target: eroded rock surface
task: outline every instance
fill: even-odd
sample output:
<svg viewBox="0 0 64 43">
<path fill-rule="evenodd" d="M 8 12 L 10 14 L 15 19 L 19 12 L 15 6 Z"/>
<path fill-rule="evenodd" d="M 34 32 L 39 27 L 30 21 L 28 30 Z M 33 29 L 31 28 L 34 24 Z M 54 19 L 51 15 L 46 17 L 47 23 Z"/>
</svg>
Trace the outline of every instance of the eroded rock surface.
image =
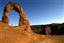
<svg viewBox="0 0 64 43">
<path fill-rule="evenodd" d="M 25 30 L 26 30 L 32 31 L 30 29 L 30 25 L 27 17 L 25 13 L 20 5 L 16 3 L 10 3 L 12 2 L 9 3 L 5 6 L 3 15 L 2 20 L 3 23 L 9 24 L 9 20 L 8 17 L 7 17 L 10 12 L 10 11 L 14 10 L 18 12 L 20 17 L 19 22 L 19 26 L 23 26 L 24 25 L 25 26 Z M 29 29 L 27 29 L 27 28 L 28 28 Z"/>
</svg>

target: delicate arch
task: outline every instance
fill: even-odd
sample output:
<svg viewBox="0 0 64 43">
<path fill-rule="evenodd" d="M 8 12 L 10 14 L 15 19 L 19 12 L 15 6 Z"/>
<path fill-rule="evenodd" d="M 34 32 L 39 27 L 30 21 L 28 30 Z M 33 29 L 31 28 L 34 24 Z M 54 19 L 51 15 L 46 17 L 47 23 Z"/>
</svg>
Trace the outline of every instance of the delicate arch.
<svg viewBox="0 0 64 43">
<path fill-rule="evenodd" d="M 8 17 L 7 17 L 11 10 L 13 10 L 13 9 L 18 12 L 20 17 L 19 22 L 19 26 L 23 26 L 26 27 L 25 30 L 28 29 L 30 30 L 30 25 L 27 17 L 22 8 L 19 4 L 15 3 L 10 3 L 12 2 L 9 3 L 5 6 L 3 15 L 2 20 L 3 23 L 9 24 L 9 22 Z"/>
</svg>

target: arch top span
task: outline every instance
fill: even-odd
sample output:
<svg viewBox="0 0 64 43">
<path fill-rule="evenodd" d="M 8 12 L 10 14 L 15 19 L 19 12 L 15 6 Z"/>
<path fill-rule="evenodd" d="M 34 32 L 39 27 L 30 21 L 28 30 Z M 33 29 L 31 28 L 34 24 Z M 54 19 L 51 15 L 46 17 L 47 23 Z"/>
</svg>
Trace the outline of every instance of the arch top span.
<svg viewBox="0 0 64 43">
<path fill-rule="evenodd" d="M 5 12 L 10 12 L 11 10 L 15 10 L 16 11 L 20 14 L 23 10 L 21 6 L 17 3 L 14 3 L 10 2 L 5 6 L 4 11 Z"/>
</svg>

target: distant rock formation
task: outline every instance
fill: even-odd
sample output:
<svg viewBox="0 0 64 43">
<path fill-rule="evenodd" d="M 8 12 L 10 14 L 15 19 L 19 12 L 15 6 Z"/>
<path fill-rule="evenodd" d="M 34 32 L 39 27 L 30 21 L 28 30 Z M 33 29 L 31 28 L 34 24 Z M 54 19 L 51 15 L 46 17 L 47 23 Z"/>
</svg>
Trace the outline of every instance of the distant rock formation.
<svg viewBox="0 0 64 43">
<path fill-rule="evenodd" d="M 46 26 L 45 28 L 45 32 L 48 36 L 49 35 L 51 34 L 51 30 L 50 26 Z"/>
<path fill-rule="evenodd" d="M 34 31 L 35 33 L 37 33 L 37 34 L 46 34 L 46 29 L 47 29 L 47 26 L 49 30 L 47 32 L 49 32 L 49 34 L 51 34 L 51 35 L 64 35 L 64 23 L 62 23 L 60 24 L 58 23 L 57 25 L 55 22 L 54 24 L 47 24 L 47 25 L 33 25 L 33 26 L 31 26 L 32 31 Z M 48 26 L 49 26 L 49 27 Z M 45 29 L 46 28 L 46 29 Z"/>
</svg>

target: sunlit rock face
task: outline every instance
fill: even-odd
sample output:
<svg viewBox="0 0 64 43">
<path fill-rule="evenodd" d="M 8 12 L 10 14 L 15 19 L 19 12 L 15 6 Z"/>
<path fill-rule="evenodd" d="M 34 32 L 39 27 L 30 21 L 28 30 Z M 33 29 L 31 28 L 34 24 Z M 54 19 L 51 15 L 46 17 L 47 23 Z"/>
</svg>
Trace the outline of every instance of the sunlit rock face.
<svg viewBox="0 0 64 43">
<path fill-rule="evenodd" d="M 6 5 L 4 9 L 4 13 L 3 13 L 2 21 L 3 23 L 9 24 L 9 20 L 8 17 L 7 17 L 11 10 L 14 10 L 17 11 L 19 13 L 19 17 L 21 18 L 19 19 L 19 26 L 24 26 L 25 30 L 29 30 L 29 31 L 32 31 L 29 29 L 30 28 L 30 25 L 28 19 L 22 8 L 18 3 L 11 3 L 11 2 Z M 28 28 L 28 29 L 27 29 Z"/>
<path fill-rule="evenodd" d="M 39 37 L 35 37 L 38 36 L 32 32 L 30 26 L 28 19 L 22 8 L 19 4 L 15 3 L 9 3 L 5 6 L 3 15 L 1 24 L 0 25 L 1 29 L 0 30 L 0 37 L 1 35 L 0 39 L 1 37 L 0 42 L 5 43 L 21 43 L 22 42 L 23 43 L 27 43 L 31 41 L 33 38 L 34 40 L 38 38 Z M 20 17 L 19 22 L 19 26 L 17 27 L 12 27 L 7 24 L 9 24 L 9 20 L 8 17 L 7 17 L 11 10 L 14 10 L 18 12 Z M 25 41 L 26 41 L 27 42 L 25 42 Z"/>
<path fill-rule="evenodd" d="M 0 23 L 0 43 L 64 43 L 64 36 L 54 36 L 48 35 L 50 36 L 46 35 L 41 35 L 33 33 L 30 27 L 30 25 L 27 17 L 19 4 L 15 3 L 8 3 L 4 9 L 3 18 L 2 16 L 2 21 Z M 7 17 L 10 11 L 13 10 L 13 9 L 17 11 L 18 12 L 20 17 L 19 22 L 19 26 L 13 27 L 14 26 L 9 26 L 8 24 L 9 22 L 8 17 Z"/>
</svg>

